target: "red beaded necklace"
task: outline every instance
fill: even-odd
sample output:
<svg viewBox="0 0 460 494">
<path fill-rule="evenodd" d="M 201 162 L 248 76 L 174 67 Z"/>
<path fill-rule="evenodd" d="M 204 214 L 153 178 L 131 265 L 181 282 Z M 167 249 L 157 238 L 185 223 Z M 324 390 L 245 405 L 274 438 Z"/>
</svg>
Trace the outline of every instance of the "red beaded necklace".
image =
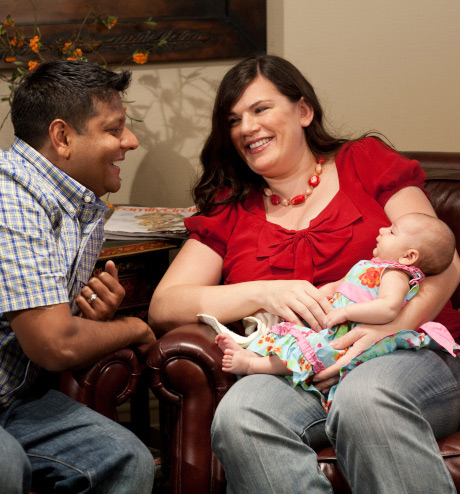
<svg viewBox="0 0 460 494">
<path fill-rule="evenodd" d="M 311 195 L 314 189 L 320 182 L 319 176 L 322 171 L 322 166 L 325 162 L 325 158 L 318 158 L 317 163 L 315 169 L 315 174 L 311 175 L 308 181 L 309 186 L 305 192 L 290 199 L 282 197 L 275 193 L 268 187 L 265 188 L 263 192 L 266 197 L 269 197 L 271 203 L 276 206 L 276 205 L 281 204 L 285 206 L 301 204 L 306 201 L 307 197 Z"/>
</svg>

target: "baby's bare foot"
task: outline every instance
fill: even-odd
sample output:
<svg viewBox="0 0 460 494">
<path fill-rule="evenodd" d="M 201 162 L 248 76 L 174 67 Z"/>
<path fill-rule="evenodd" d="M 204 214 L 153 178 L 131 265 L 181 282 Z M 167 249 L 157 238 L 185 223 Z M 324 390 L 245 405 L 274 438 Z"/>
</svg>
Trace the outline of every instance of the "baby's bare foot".
<svg viewBox="0 0 460 494">
<path fill-rule="evenodd" d="M 215 342 L 224 353 L 226 349 L 230 349 L 236 352 L 243 350 L 233 339 L 230 335 L 222 333 L 221 333 L 216 336 L 215 341 Z"/>
<path fill-rule="evenodd" d="M 245 352 L 241 351 L 236 352 L 231 349 L 225 349 L 222 361 L 222 369 L 224 372 L 228 372 L 239 375 L 246 375 L 250 373 L 251 369 L 251 361 L 255 357 L 252 357 Z"/>
</svg>

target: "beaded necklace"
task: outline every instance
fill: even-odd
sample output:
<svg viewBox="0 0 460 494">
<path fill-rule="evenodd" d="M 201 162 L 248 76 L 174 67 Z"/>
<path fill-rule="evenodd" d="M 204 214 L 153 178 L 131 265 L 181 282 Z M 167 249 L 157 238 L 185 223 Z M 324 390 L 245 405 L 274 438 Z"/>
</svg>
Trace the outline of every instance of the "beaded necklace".
<svg viewBox="0 0 460 494">
<path fill-rule="evenodd" d="M 270 199 L 270 202 L 274 205 L 282 204 L 284 206 L 296 205 L 304 203 L 306 201 L 307 197 L 311 195 L 315 187 L 317 187 L 320 182 L 319 176 L 322 172 L 322 166 L 325 162 L 325 158 L 318 158 L 317 163 L 315 169 L 315 174 L 311 175 L 308 181 L 309 186 L 305 192 L 291 198 L 283 198 L 279 195 L 275 193 L 268 187 L 264 188 L 263 194 Z"/>
</svg>

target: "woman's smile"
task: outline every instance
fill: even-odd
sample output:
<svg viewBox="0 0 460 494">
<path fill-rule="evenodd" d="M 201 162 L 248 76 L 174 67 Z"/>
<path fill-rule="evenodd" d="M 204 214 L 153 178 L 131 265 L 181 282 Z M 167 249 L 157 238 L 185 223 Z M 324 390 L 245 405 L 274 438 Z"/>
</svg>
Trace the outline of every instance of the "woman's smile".
<svg viewBox="0 0 460 494">
<path fill-rule="evenodd" d="M 247 147 L 251 153 L 263 151 L 267 147 L 266 145 L 271 142 L 273 138 L 271 137 L 269 138 L 263 138 L 256 141 L 248 144 Z"/>
</svg>

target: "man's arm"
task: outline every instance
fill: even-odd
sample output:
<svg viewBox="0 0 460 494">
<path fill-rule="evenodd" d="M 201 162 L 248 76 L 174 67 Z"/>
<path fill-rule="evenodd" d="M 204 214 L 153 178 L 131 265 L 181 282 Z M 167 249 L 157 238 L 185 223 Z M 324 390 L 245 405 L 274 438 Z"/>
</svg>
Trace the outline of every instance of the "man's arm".
<svg viewBox="0 0 460 494">
<path fill-rule="evenodd" d="M 34 362 L 44 369 L 54 372 L 84 368 L 94 363 L 101 358 L 122 348 L 135 345 L 141 357 L 146 355 L 155 340 L 155 336 L 149 326 L 140 319 L 133 317 L 128 317 L 111 321 L 95 321 L 72 315 L 68 304 L 59 304 L 52 306 L 30 309 L 7 313 L 6 315 L 17 338 L 25 354 Z"/>
</svg>

